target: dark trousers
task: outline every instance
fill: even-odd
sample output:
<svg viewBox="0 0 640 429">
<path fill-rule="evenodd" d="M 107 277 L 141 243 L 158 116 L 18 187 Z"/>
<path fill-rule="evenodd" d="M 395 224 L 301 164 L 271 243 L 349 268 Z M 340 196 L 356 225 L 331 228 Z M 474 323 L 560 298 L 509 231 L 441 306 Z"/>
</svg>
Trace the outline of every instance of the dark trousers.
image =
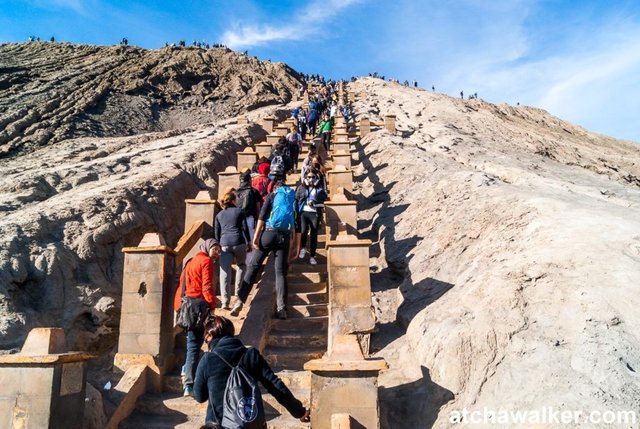
<svg viewBox="0 0 640 429">
<path fill-rule="evenodd" d="M 299 153 L 299 146 L 297 145 L 291 145 L 289 148 L 291 157 L 293 162 L 293 170 L 297 170 L 298 161 Z"/>
<path fill-rule="evenodd" d="M 238 292 L 238 298 L 243 302 L 245 302 L 258 275 L 261 266 L 269 253 L 273 252 L 275 256 L 275 283 L 277 306 L 277 311 L 286 309 L 288 287 L 287 283 L 288 257 L 290 245 L 290 233 L 273 230 L 264 230 L 260 238 L 260 248 L 254 250 L 251 262 Z"/>
<path fill-rule="evenodd" d="M 321 137 L 321 141 L 325 149 L 325 150 L 329 151 L 330 147 L 331 132 L 330 131 L 326 131 L 322 133 Z"/>
<path fill-rule="evenodd" d="M 315 258 L 317 247 L 318 228 L 319 222 L 319 217 L 317 212 L 312 212 L 302 211 L 300 216 L 301 240 L 301 248 L 306 248 L 307 237 L 308 233 L 310 236 L 310 256 Z"/>
<path fill-rule="evenodd" d="M 201 329 L 188 330 L 187 334 L 185 363 L 182 369 L 183 374 L 183 386 L 189 385 L 193 385 L 197 366 L 200 356 L 200 351 L 204 341 L 204 328 L 199 328 Z"/>
</svg>

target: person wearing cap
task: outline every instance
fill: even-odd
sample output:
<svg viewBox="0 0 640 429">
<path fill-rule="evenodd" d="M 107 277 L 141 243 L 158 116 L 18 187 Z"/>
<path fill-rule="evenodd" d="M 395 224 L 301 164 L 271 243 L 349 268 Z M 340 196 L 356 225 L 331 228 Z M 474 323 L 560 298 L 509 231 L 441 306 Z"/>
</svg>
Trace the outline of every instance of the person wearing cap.
<svg viewBox="0 0 640 429">
<path fill-rule="evenodd" d="M 214 261 L 218 259 L 221 251 L 221 247 L 216 239 L 208 239 L 199 245 L 199 251 L 190 259 L 186 262 L 181 275 L 181 282 L 177 288 L 174 300 L 174 309 L 178 312 L 182 299 L 182 283 L 184 280 L 184 295 L 193 298 L 199 298 L 206 301 L 213 315 L 215 309 L 215 284 Z M 204 327 L 186 330 L 187 340 L 185 362 L 182 368 L 184 396 L 192 395 L 195 373 L 199 358 L 199 353 L 204 341 Z"/>
</svg>

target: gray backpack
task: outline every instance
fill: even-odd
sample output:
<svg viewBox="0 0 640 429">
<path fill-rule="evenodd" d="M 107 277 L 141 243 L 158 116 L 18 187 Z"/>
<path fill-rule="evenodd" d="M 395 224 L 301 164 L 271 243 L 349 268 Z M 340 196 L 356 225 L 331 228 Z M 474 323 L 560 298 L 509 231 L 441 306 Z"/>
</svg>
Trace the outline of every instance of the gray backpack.
<svg viewBox="0 0 640 429">
<path fill-rule="evenodd" d="M 243 369 L 240 364 L 241 358 L 237 365 L 233 366 L 218 353 L 214 350 L 213 352 L 232 369 L 227 382 L 224 394 L 223 414 L 221 424 L 224 429 L 262 429 L 266 427 L 266 421 L 263 402 L 260 390 L 254 378 Z"/>
</svg>

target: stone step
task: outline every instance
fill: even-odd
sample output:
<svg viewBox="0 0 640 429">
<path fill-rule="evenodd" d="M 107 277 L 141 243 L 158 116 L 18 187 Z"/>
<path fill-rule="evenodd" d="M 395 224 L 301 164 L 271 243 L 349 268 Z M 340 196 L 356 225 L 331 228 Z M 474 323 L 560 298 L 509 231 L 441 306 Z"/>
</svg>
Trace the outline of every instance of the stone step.
<svg viewBox="0 0 640 429">
<path fill-rule="evenodd" d="M 291 305 L 324 304 L 328 303 L 328 297 L 326 292 L 300 292 L 292 293 L 291 289 L 289 289 L 288 299 L 288 303 Z"/>
<path fill-rule="evenodd" d="M 277 369 L 298 370 L 302 370 L 305 362 L 314 359 L 318 359 L 322 357 L 326 351 L 326 346 L 322 347 L 306 347 L 302 348 L 292 347 L 282 347 L 268 346 L 265 351 L 265 357 L 272 368 Z"/>
<path fill-rule="evenodd" d="M 298 318 L 305 317 L 328 316 L 328 309 L 327 304 L 312 304 L 308 305 L 294 305 L 288 306 L 287 311 L 289 318 Z"/>
<path fill-rule="evenodd" d="M 164 375 L 162 382 L 162 386 L 163 392 L 168 393 L 177 393 L 181 394 L 183 390 L 182 379 L 180 375 Z"/>
<path fill-rule="evenodd" d="M 303 389 L 307 389 L 307 390 L 311 388 L 311 373 L 307 371 L 303 371 L 282 370 L 275 373 L 284 383 L 289 389 L 294 390 Z"/>
<path fill-rule="evenodd" d="M 328 326 L 328 316 L 318 316 L 317 317 L 289 318 L 285 320 L 274 319 L 272 322 L 272 329 L 282 332 L 286 332 L 290 331 L 297 332 L 304 330 L 310 330 L 327 332 Z"/>
<path fill-rule="evenodd" d="M 321 282 L 301 281 L 297 280 L 296 282 L 289 280 L 288 285 L 288 290 L 289 294 L 302 293 L 326 293 L 327 289 L 327 282 L 323 281 Z"/>
<path fill-rule="evenodd" d="M 326 282 L 327 278 L 326 270 L 323 272 L 301 271 L 297 270 L 296 272 L 288 272 L 288 284 L 303 283 L 315 283 Z M 308 265 L 304 265 L 304 267 L 308 267 Z"/>
<path fill-rule="evenodd" d="M 289 347 L 303 348 L 308 347 L 327 347 L 327 336 L 325 332 L 319 331 L 304 331 L 298 332 L 284 331 L 274 331 L 272 330 L 267 339 L 267 346 L 282 347 L 284 348 Z"/>
</svg>

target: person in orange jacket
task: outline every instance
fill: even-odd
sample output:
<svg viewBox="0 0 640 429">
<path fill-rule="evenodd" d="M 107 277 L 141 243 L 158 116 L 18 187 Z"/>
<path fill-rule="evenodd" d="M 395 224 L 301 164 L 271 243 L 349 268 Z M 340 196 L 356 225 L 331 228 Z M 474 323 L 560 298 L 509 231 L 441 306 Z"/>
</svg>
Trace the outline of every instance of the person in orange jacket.
<svg viewBox="0 0 640 429">
<path fill-rule="evenodd" d="M 185 286 L 185 296 L 204 299 L 208 303 L 212 315 L 215 310 L 215 280 L 214 261 L 218 259 L 222 248 L 215 239 L 208 239 L 199 246 L 199 252 L 189 260 L 183 269 L 181 276 L 181 282 L 178 286 L 174 299 L 174 309 L 178 312 L 182 298 L 182 279 L 184 276 Z M 195 374 L 200 355 L 200 350 L 204 341 L 204 328 L 187 329 L 187 346 L 185 362 L 182 368 L 183 396 L 192 396 L 193 386 Z"/>
</svg>

